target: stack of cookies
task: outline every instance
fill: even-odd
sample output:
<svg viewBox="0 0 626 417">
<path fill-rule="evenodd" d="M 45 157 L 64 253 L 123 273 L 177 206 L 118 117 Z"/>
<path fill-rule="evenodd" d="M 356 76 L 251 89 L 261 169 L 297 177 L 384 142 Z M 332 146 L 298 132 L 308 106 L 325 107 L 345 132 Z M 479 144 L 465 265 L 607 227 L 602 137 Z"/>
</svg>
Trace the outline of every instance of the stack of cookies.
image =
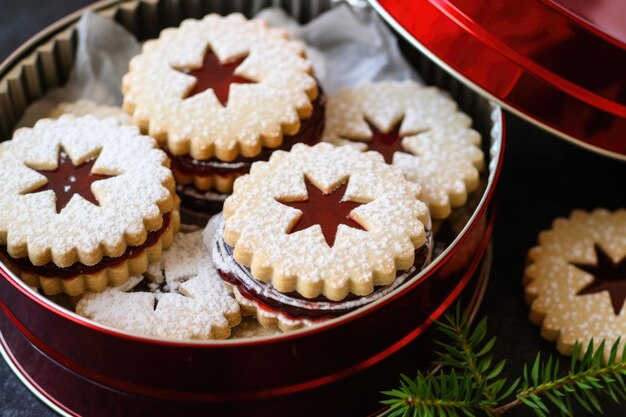
<svg viewBox="0 0 626 417">
<path fill-rule="evenodd" d="M 384 296 L 426 265 L 430 259 L 430 219 L 426 205 L 419 198 L 419 185 L 403 179 L 401 170 L 385 163 L 380 153 L 361 152 L 351 147 L 334 147 L 329 144 L 319 144 L 313 147 L 298 144 L 288 153 L 281 151 L 275 152 L 269 162 L 254 164 L 251 173 L 237 181 L 234 193 L 226 202 L 223 215 L 215 218 L 205 232 L 205 243 L 213 248 L 213 258 L 221 275 L 233 288 L 236 297 L 245 313 L 253 314 L 264 327 L 276 325 L 283 331 L 288 331 L 351 312 Z"/>
<path fill-rule="evenodd" d="M 146 272 L 149 263 L 159 260 L 163 249 L 170 246 L 179 227 L 178 200 L 174 192 L 175 185 L 167 157 L 150 137 L 142 136 L 135 127 L 122 126 L 112 119 L 99 120 L 91 116 L 78 118 L 64 116 L 57 120 L 41 119 L 33 129 L 24 128 L 15 132 L 13 139 L 0 144 L 0 168 L 4 180 L 0 186 L 0 233 L 2 244 L 0 255 L 5 263 L 29 285 L 42 288 L 45 293 L 51 295 L 63 292 L 76 297 L 87 291 L 102 291 L 109 285 L 121 285 L 132 276 Z"/>
<path fill-rule="evenodd" d="M 288 149 L 295 143 L 314 143 L 319 140 L 324 122 L 324 104 L 310 63 L 306 58 L 303 45 L 289 40 L 284 32 L 270 28 L 262 21 L 248 21 L 239 13 L 224 17 L 210 15 L 201 20 L 187 20 L 178 28 L 164 30 L 158 39 L 146 42 L 141 54 L 131 60 L 129 73 L 123 78 L 124 108 L 143 132 L 155 138 L 172 161 L 172 167 L 184 206 L 203 212 L 223 203 L 226 193 L 230 193 L 235 179 L 248 172 L 253 161 L 267 160 L 275 148 Z"/>
<path fill-rule="evenodd" d="M 224 17 L 210 15 L 201 20 L 185 20 L 180 27 L 163 30 L 159 38 L 145 43 L 123 80 L 124 112 L 85 101 L 64 104 L 31 129 L 17 130 L 13 139 L 0 145 L 0 168 L 7 179 L 0 194 L 0 255 L 6 264 L 29 285 L 48 295 L 68 294 L 77 313 L 102 324 L 144 336 L 174 339 L 217 339 L 299 329 L 344 315 L 382 298 L 417 275 L 430 262 L 433 245 L 432 220 L 443 221 L 477 189 L 484 162 L 478 133 L 471 129 L 471 121 L 444 92 L 409 81 L 370 83 L 324 98 L 302 45 L 264 23 L 235 14 Z M 179 234 L 179 204 L 186 215 L 182 219 L 207 228 Z M 250 317 L 241 325 L 242 315 Z"/>
</svg>

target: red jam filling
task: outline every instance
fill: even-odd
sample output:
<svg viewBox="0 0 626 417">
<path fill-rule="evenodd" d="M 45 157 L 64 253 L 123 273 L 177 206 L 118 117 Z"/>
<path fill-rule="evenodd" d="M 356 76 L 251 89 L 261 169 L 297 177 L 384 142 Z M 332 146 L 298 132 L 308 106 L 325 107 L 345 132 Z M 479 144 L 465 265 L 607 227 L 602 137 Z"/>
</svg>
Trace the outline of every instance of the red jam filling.
<svg viewBox="0 0 626 417">
<path fill-rule="evenodd" d="M 293 319 L 304 318 L 312 320 L 317 320 L 333 318 L 346 314 L 372 302 L 386 295 L 401 285 L 416 271 L 422 270 L 427 265 L 429 250 L 428 245 L 424 245 L 415 251 L 415 259 L 413 267 L 409 270 L 397 272 L 395 281 L 392 285 L 376 287 L 373 293 L 367 296 L 361 297 L 351 294 L 342 301 L 331 301 L 322 296 L 312 299 L 305 298 L 296 292 L 284 293 L 279 292 L 269 283 L 256 280 L 252 275 L 249 268 L 236 263 L 235 272 L 227 273 L 218 268 L 220 274 L 225 281 L 238 288 L 242 296 L 259 304 L 259 307 L 267 311 L 277 311 Z M 218 236 L 218 243 L 217 248 L 219 257 L 232 260 L 233 248 L 225 244 L 222 238 Z"/>
<path fill-rule="evenodd" d="M 231 84 L 255 83 L 256 82 L 235 74 L 236 70 L 245 59 L 244 57 L 232 62 L 225 63 L 221 63 L 215 53 L 209 49 L 205 54 L 201 68 L 183 71 L 187 74 L 196 78 L 196 82 L 192 90 L 187 94 L 186 98 L 192 97 L 211 88 L 220 102 L 223 106 L 227 105 L 229 94 Z"/>
<path fill-rule="evenodd" d="M 400 133 L 400 131 L 402 120 L 398 121 L 388 134 L 381 131 L 366 119 L 366 121 L 372 133 L 372 137 L 366 141 L 349 138 L 345 139 L 366 143 L 369 151 L 376 151 L 383 155 L 384 159 L 388 164 L 392 164 L 394 154 L 397 152 L 402 152 L 406 153 L 406 151 L 402 145 L 402 140 L 403 136 Z"/>
<path fill-rule="evenodd" d="M 327 194 L 320 190 L 305 177 L 305 183 L 307 191 L 307 199 L 303 201 L 294 201 L 276 200 L 285 205 L 300 210 L 302 214 L 288 232 L 289 234 L 304 230 L 315 225 L 320 225 L 327 244 L 331 247 L 333 247 L 339 225 L 343 224 L 356 229 L 365 230 L 362 226 L 351 218 L 350 214 L 353 209 L 363 204 L 351 201 L 341 201 L 344 195 L 347 187 L 348 181 L 344 182 L 339 187 Z"/>
<path fill-rule="evenodd" d="M 33 273 L 46 277 L 52 277 L 64 279 L 70 279 L 82 274 L 96 273 L 106 268 L 116 266 L 129 259 L 131 259 L 139 255 L 146 249 L 157 243 L 158 240 L 170 224 L 170 212 L 163 214 L 163 223 L 160 229 L 148 233 L 147 237 L 144 243 L 138 246 L 128 246 L 123 254 L 118 257 L 112 257 L 106 256 L 98 263 L 90 266 L 77 262 L 70 266 L 62 268 L 57 266 L 52 262 L 39 266 L 33 265 L 30 261 L 28 257 L 22 258 L 11 258 L 7 251 L 6 246 L 0 246 L 0 250 L 6 259 L 22 271 Z"/>
<path fill-rule="evenodd" d="M 317 98 L 313 103 L 313 111 L 310 117 L 301 121 L 301 129 L 294 135 L 285 135 L 281 145 L 277 148 L 263 148 L 258 156 L 252 157 L 245 157 L 241 156 L 230 162 L 225 162 L 216 158 L 212 158 L 207 160 L 197 160 L 188 155 L 174 155 L 166 148 L 164 149 L 172 161 L 172 169 L 185 174 L 196 176 L 225 175 L 236 173 L 244 174 L 249 172 L 251 164 L 256 161 L 265 161 L 269 159 L 272 153 L 276 150 L 290 150 L 293 145 L 297 143 L 303 143 L 312 145 L 318 142 L 322 134 L 324 127 L 325 113 L 324 98 L 321 91 Z"/>
<path fill-rule="evenodd" d="M 592 294 L 604 291 L 608 291 L 616 317 L 621 312 L 626 298 L 626 257 L 622 258 L 619 263 L 615 263 L 597 243 L 595 248 L 597 263 L 594 265 L 571 263 L 576 267 L 594 276 L 594 281 L 581 290 L 577 295 Z"/>
<path fill-rule="evenodd" d="M 60 213 L 66 206 L 74 195 L 77 194 L 93 204 L 100 205 L 91 191 L 91 183 L 112 177 L 108 175 L 93 174 L 91 171 L 97 159 L 97 157 L 90 160 L 76 167 L 62 147 L 59 151 L 57 168 L 50 170 L 41 170 L 33 169 L 47 178 L 48 183 L 29 193 L 36 193 L 51 190 L 55 193 L 56 199 L 56 212 Z"/>
</svg>

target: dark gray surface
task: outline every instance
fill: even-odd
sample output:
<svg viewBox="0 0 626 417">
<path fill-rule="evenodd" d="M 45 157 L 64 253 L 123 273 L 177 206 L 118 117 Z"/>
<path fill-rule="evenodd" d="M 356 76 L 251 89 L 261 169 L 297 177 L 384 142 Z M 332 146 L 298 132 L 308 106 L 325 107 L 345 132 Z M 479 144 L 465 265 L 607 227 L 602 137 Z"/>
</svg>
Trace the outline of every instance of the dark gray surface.
<svg viewBox="0 0 626 417">
<path fill-rule="evenodd" d="M 575 208 L 592 209 L 599 206 L 614 209 L 626 206 L 624 183 L 626 176 L 626 164 L 595 155 L 553 137 L 510 115 L 507 119 L 508 137 L 504 168 L 498 190 L 494 261 L 491 280 L 481 312 L 490 316 L 490 330 L 500 338 L 496 350 L 496 357 L 508 359 L 511 374 L 519 373 L 524 362 L 533 358 L 538 349 L 548 353 L 555 353 L 554 345 L 539 338 L 539 329 L 527 321 L 528 309 L 523 301 L 521 281 L 526 251 L 535 244 L 538 231 L 548 228 L 555 217 L 568 215 Z M 30 0 L 0 0 L 0 60 L 4 58 L 32 35 L 57 19 L 89 3 L 85 0 L 44 1 Z M 0 417 L 45 417 L 55 415 L 36 399 L 11 373 L 6 364 L 0 360 Z M 624 417 L 626 406 L 607 405 L 605 415 L 609 417 Z M 519 417 L 533 415 L 528 409 L 517 409 L 506 416 Z M 412 374 L 411 364 L 407 364 L 407 373 Z M 577 415 L 588 415 L 581 411 Z"/>
</svg>

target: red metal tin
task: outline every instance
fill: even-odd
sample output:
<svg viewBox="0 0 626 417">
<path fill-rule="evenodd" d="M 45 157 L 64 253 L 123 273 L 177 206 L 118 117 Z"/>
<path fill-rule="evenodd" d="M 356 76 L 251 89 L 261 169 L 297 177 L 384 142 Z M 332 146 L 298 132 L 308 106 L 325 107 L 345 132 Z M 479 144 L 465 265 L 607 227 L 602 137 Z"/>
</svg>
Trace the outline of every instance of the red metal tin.
<svg viewBox="0 0 626 417">
<path fill-rule="evenodd" d="M 183 415 L 187 416 L 204 415 L 208 409 L 219 415 L 246 415 L 287 414 L 289 410 L 305 415 L 330 415 L 347 406 L 354 412 L 365 414 L 376 409 L 376 399 L 371 394 L 387 386 L 393 386 L 398 373 L 409 361 L 412 367 L 426 368 L 431 354 L 429 338 L 422 335 L 428 328 L 431 319 L 436 319 L 456 301 L 466 287 L 486 273 L 476 275 L 483 261 L 491 235 L 492 215 L 486 210 L 460 243 L 424 277 L 386 300 L 320 327 L 281 336 L 242 341 L 200 342 L 173 342 L 132 336 L 96 325 L 63 310 L 33 293 L 4 271 L 5 280 L 0 280 L 0 331 L 7 358 L 32 388 L 61 410 L 71 415 L 107 416 L 116 415 Z M 483 288 L 479 285 L 473 297 L 480 297 Z M 474 298 L 473 311 L 477 308 L 478 299 Z M 361 394 L 370 397 L 355 401 Z M 463 252 L 473 255 L 468 257 L 459 256 Z"/>
<path fill-rule="evenodd" d="M 504 122 L 501 110 L 455 80 L 417 51 L 412 51 L 408 58 L 421 68 L 430 67 L 426 81 L 446 89 L 473 119 L 475 128 L 481 132 L 488 166 L 484 193 L 476 195 L 475 211 L 467 213 L 466 225 L 440 256 L 423 271 L 397 290 L 366 307 L 313 328 L 277 336 L 242 340 L 177 342 L 136 336 L 97 324 L 62 308 L 33 291 L 0 263 L 0 349 L 11 366 L 30 388 L 56 409 L 70 415 L 108 416 L 115 415 L 191 416 L 202 415 L 366 415 L 378 409 L 377 391 L 396 384 L 399 372 L 411 368 L 429 368 L 432 352 L 428 330 L 432 318 L 438 317 L 466 291 L 472 299 L 472 309 L 477 309 L 491 259 L 486 259 L 494 216 L 493 197 L 502 163 L 504 142 Z M 5 129 L 13 129 L 12 122 L 38 95 L 53 87 L 55 82 L 36 85 L 35 80 L 62 79 L 46 70 L 45 51 L 62 51 L 73 54 L 71 28 L 78 18 L 75 14 L 36 37 L 0 67 L 0 104 L 11 112 L 0 121 Z M 154 36 L 161 28 L 174 24 L 192 10 L 199 16 L 215 11 L 225 13 L 239 9 L 227 2 L 167 1 L 125 2 L 120 8 L 119 1 L 99 3 L 97 7 L 141 37 Z M 291 13 L 303 20 L 310 19 L 330 6 L 324 2 L 292 1 L 282 5 Z M 268 1 L 237 3 L 244 13 L 252 15 Z M 62 72 L 68 57 L 56 52 L 51 69 Z M 1 90 L 4 81 L 10 86 L 6 91 Z"/>
<path fill-rule="evenodd" d="M 372 4 L 394 28 L 420 50 L 468 86 L 535 124 L 591 150 L 621 159 L 626 159 L 626 47 L 626 4 L 621 0 L 592 1 L 570 0 L 485 1 L 465 0 L 370 0 Z"/>
<path fill-rule="evenodd" d="M 276 367 L 273 374 L 290 375 L 289 368 L 279 368 L 277 357 L 281 352 L 273 353 L 273 346 L 281 346 L 280 341 L 269 342 L 267 353 L 261 353 L 257 342 L 243 349 L 236 344 L 227 344 L 218 355 L 214 346 L 198 347 L 189 357 L 181 356 L 181 361 L 191 361 L 201 356 L 214 358 L 211 365 L 182 366 L 177 375 L 159 367 L 172 355 L 184 355 L 181 345 L 167 353 L 167 346 L 148 346 L 140 342 L 125 349 L 138 349 L 143 358 L 136 366 L 131 365 L 135 359 L 127 359 L 120 346 L 106 338 L 97 340 L 89 336 L 81 344 L 72 331 L 70 339 L 86 348 L 98 342 L 105 342 L 103 348 L 110 351 L 100 360 L 105 367 L 112 360 L 122 354 L 126 359 L 118 361 L 135 374 L 141 375 L 141 366 L 150 366 L 157 369 L 157 383 L 152 376 L 141 376 L 144 381 L 140 386 L 133 387 L 126 381 L 115 380 L 103 381 L 95 378 L 93 373 L 82 371 L 67 362 L 61 363 L 51 356 L 47 346 L 32 341 L 32 334 L 14 322 L 15 316 L 0 314 L 0 350 L 4 350 L 5 357 L 28 386 L 50 405 L 68 415 L 110 416 L 115 415 L 151 415 L 158 416 L 181 415 L 189 416 L 206 415 L 208 409 L 212 415 L 324 415 L 345 415 L 342 410 L 353 415 L 366 415 L 377 409 L 375 392 L 386 387 L 394 386 L 399 372 L 406 370 L 407 362 L 414 368 L 427 369 L 432 352 L 427 320 L 403 338 L 380 353 L 338 372 L 294 385 L 245 393 L 234 393 L 227 390 L 251 377 L 263 385 L 266 374 L 258 374 L 261 361 Z M 470 301 L 469 308 L 473 314 L 477 310 L 485 287 L 490 259 L 477 258 L 475 265 L 449 284 L 450 293 L 439 306 L 428 313 L 431 318 L 439 318 L 464 291 Z M 175 392 L 171 389 L 156 389 L 150 386 L 172 378 L 186 378 L 196 390 Z M 325 347 L 317 343 L 313 345 L 326 360 L 338 365 L 337 358 L 328 354 L 332 347 L 346 342 L 345 338 L 331 341 L 325 338 L 317 338 Z M 357 331 L 352 328 L 340 329 L 355 344 L 347 343 L 353 348 L 364 341 L 353 338 Z M 438 304 L 430 289 L 423 289 L 418 299 Z M 201 392 L 197 390 L 206 380 L 211 380 L 222 388 Z M 230 379 L 220 380 L 219 375 L 225 371 L 230 375 Z M 292 366 L 301 367 L 302 362 L 291 358 Z M 245 369 L 243 362 L 254 361 L 254 366 Z M 254 356 L 240 362 L 241 356 L 250 354 Z M 293 350 L 300 344 L 291 343 Z M 376 333 L 377 339 L 386 337 Z"/>
</svg>

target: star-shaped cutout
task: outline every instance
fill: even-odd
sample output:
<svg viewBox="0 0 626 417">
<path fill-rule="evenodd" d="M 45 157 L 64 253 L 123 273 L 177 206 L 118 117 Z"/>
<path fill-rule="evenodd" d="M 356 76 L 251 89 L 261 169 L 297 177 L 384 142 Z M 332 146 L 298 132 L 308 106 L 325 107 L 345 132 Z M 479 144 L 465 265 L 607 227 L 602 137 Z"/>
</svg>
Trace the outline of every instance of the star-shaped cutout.
<svg viewBox="0 0 626 417">
<path fill-rule="evenodd" d="M 402 140 L 403 136 L 400 133 L 400 131 L 402 120 L 399 120 L 391 129 L 387 134 L 381 131 L 373 124 L 369 120 L 365 119 L 366 124 L 367 123 L 372 134 L 371 138 L 370 138 L 365 141 L 352 138 L 346 138 L 349 140 L 363 142 L 367 144 L 369 150 L 378 152 L 383 155 L 385 162 L 392 165 L 393 159 L 393 155 L 397 152 L 407 152 L 402 145 Z"/>
<path fill-rule="evenodd" d="M 302 214 L 288 232 L 289 234 L 306 229 L 314 225 L 320 225 L 325 239 L 329 247 L 333 247 L 338 227 L 342 224 L 361 230 L 365 230 L 362 226 L 351 218 L 350 214 L 353 209 L 363 204 L 351 201 L 341 201 L 344 195 L 347 187 L 348 181 L 346 181 L 328 194 L 324 193 L 313 184 L 305 177 L 305 182 L 308 198 L 303 201 L 286 201 L 279 199 L 277 201 L 285 205 L 300 210 Z"/>
<path fill-rule="evenodd" d="M 619 263 L 615 263 L 597 243 L 595 248 L 597 263 L 594 265 L 571 263 L 576 267 L 594 276 L 593 282 L 581 290 L 577 295 L 591 294 L 606 291 L 609 293 L 615 314 L 618 315 L 622 309 L 626 298 L 626 256 Z"/>
<path fill-rule="evenodd" d="M 245 59 L 244 57 L 232 62 L 222 64 L 216 54 L 209 49 L 204 56 L 202 67 L 196 69 L 181 71 L 196 78 L 196 82 L 193 88 L 185 98 L 189 98 L 211 88 L 222 105 L 226 106 L 228 101 L 230 85 L 236 83 L 254 83 L 254 81 L 248 79 L 234 74 L 236 70 Z"/>
<path fill-rule="evenodd" d="M 91 191 L 91 183 L 112 177 L 108 175 L 92 174 L 91 170 L 97 159 L 96 157 L 77 166 L 73 165 L 71 160 L 62 147 L 59 151 L 57 168 L 52 170 L 41 170 L 33 169 L 47 178 L 48 183 L 29 193 L 36 193 L 51 190 L 55 193 L 56 199 L 56 212 L 60 213 L 69 202 L 74 195 L 78 194 L 88 201 L 96 205 L 100 205 Z"/>
</svg>

